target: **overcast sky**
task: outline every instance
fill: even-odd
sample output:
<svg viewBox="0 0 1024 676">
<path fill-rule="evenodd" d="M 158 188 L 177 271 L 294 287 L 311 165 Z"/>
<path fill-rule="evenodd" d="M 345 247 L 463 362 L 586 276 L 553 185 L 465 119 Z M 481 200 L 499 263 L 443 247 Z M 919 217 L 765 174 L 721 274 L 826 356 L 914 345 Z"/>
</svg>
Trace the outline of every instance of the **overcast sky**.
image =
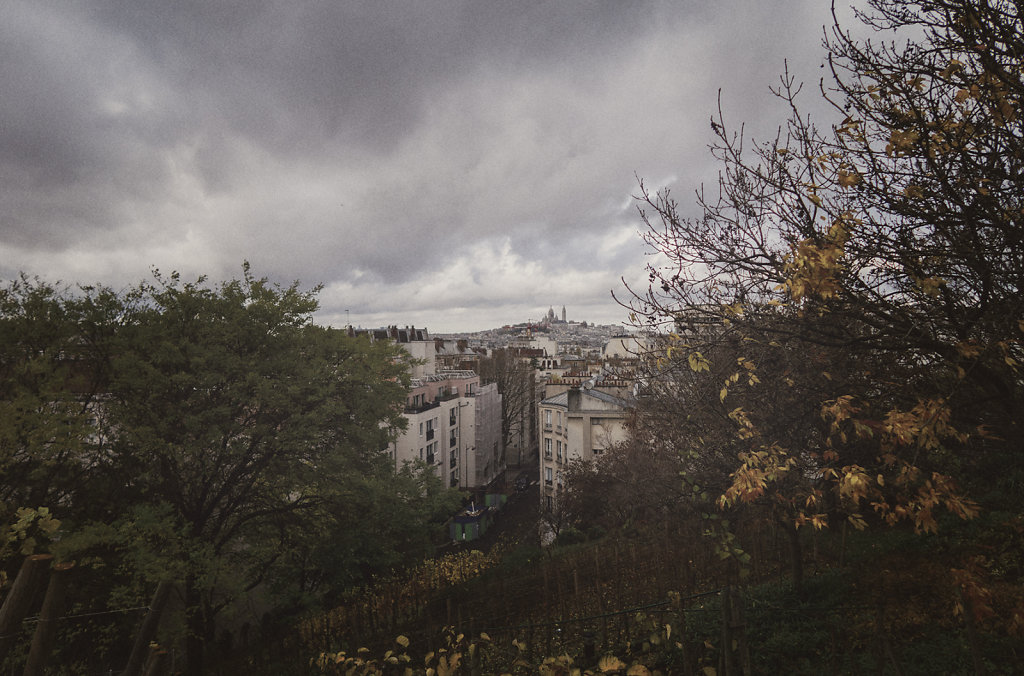
<svg viewBox="0 0 1024 676">
<path fill-rule="evenodd" d="M 609 293 L 622 289 L 620 278 L 643 280 L 646 260 L 635 203 L 639 176 L 651 187 L 669 187 L 688 211 L 696 186 L 714 183 L 717 170 L 707 151 L 719 88 L 726 118 L 763 137 L 777 127 L 785 113 L 769 92 L 785 64 L 814 91 L 822 72 L 821 28 L 831 20 L 825 0 L 678 0 L 674 2 L 465 1 L 141 0 L 6 0 L 0 9 L 0 279 L 26 272 L 52 282 L 103 283 L 119 288 L 142 280 L 152 268 L 220 280 L 239 276 L 245 259 L 259 276 L 311 286 L 322 282 L 320 323 L 369 327 L 413 324 L 435 333 L 488 328 L 542 317 L 549 307 L 565 305 L 570 319 L 607 323 L 626 321 Z"/>
</svg>

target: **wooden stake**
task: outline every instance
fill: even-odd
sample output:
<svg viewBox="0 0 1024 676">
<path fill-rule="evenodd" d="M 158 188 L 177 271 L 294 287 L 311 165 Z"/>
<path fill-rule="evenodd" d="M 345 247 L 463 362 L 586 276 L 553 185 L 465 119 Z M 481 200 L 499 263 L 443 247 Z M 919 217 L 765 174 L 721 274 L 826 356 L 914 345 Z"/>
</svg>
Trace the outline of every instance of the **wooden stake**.
<svg viewBox="0 0 1024 676">
<path fill-rule="evenodd" d="M 164 581 L 159 583 L 150 604 L 149 609 L 140 627 L 135 639 L 128 663 L 121 676 L 138 676 L 142 671 L 145 662 L 151 651 L 150 645 L 156 634 L 162 613 L 168 599 L 172 587 L 171 583 Z"/>
<path fill-rule="evenodd" d="M 26 557 L 11 588 L 0 609 L 0 662 L 6 657 L 19 635 L 22 621 L 29 611 L 45 579 L 47 569 L 53 557 L 48 554 L 37 554 Z"/>
<path fill-rule="evenodd" d="M 40 613 L 40 617 L 31 643 L 29 655 L 23 672 L 24 676 L 36 676 L 42 674 L 56 637 L 57 627 L 57 622 L 64 615 L 67 583 L 67 573 L 74 567 L 75 563 L 59 563 L 53 566 Z"/>
</svg>

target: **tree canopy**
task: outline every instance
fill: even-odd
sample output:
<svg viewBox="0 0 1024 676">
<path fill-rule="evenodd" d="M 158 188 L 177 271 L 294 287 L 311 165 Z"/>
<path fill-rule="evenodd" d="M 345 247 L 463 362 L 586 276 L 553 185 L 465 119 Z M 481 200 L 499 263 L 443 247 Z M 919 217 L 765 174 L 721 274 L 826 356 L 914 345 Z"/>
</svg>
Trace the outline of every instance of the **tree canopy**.
<svg viewBox="0 0 1024 676">
<path fill-rule="evenodd" d="M 384 450 L 404 421 L 400 416 L 410 373 L 404 353 L 390 343 L 372 343 L 311 322 L 318 291 L 278 285 L 253 275 L 246 264 L 241 278 L 218 284 L 159 274 L 119 294 L 103 287 L 64 288 L 22 276 L 0 292 L 0 379 L 0 444 L 4 517 L 48 527 L 57 519 L 63 525 L 53 549 L 62 557 L 79 561 L 80 604 L 91 611 L 129 601 L 145 604 L 159 582 L 173 586 L 184 622 L 164 622 L 167 641 L 179 630 L 186 641 L 189 672 L 202 673 L 217 636 L 263 620 L 260 616 L 238 619 L 249 598 L 281 614 L 298 610 L 318 598 L 328 598 L 369 575 L 419 559 L 431 544 L 429 524 L 454 504 L 452 497 L 424 468 L 411 467 L 398 474 Z M 133 632 L 107 648 L 115 667 Z M 235 619 L 226 625 L 217 619 L 230 608 Z M 65 659 L 75 659 L 72 640 Z"/>
</svg>

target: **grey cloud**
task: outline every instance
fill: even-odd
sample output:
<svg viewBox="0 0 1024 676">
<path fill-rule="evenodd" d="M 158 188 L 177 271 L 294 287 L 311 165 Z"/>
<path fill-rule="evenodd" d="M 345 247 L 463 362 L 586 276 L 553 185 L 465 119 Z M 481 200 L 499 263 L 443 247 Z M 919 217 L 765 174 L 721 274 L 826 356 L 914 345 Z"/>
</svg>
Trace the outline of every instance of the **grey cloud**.
<svg viewBox="0 0 1024 676">
<path fill-rule="evenodd" d="M 638 188 L 635 176 L 672 187 L 685 205 L 699 182 L 714 180 L 715 167 L 705 151 L 719 86 L 727 116 L 769 133 L 780 118 L 766 94 L 787 55 L 813 79 L 820 24 L 826 17 L 818 0 L 780 3 L 728 2 L 360 2 L 103 0 L 67 2 L 14 1 L 0 28 L 0 254 L 0 274 L 10 276 L 29 263 L 63 261 L 85 250 L 98 260 L 75 267 L 102 275 L 126 261 L 138 261 L 139 275 L 151 266 L 212 274 L 236 274 L 243 258 L 276 280 L 339 283 L 349 297 L 331 303 L 370 305 L 392 288 L 420 288 L 440 273 L 467 274 L 465 292 L 446 288 L 444 301 L 474 307 L 494 287 L 494 271 L 471 265 L 476 246 L 507 238 L 511 260 L 533 277 L 569 270 L 582 278 L 600 268 L 611 281 L 644 265 L 639 243 L 609 245 L 628 223 L 639 227 L 633 207 L 621 207 Z M 593 298 L 608 297 L 602 281 Z M 504 288 L 521 286 L 502 276 Z"/>
</svg>

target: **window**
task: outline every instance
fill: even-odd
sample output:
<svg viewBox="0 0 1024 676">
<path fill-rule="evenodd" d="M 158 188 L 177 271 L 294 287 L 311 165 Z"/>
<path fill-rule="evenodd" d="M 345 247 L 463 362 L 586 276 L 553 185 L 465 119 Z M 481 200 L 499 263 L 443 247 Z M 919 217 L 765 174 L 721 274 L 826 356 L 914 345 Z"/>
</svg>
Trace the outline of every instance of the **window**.
<svg viewBox="0 0 1024 676">
<path fill-rule="evenodd" d="M 450 432 L 450 440 L 449 447 L 455 447 L 457 443 L 457 437 L 456 430 L 453 428 Z"/>
<path fill-rule="evenodd" d="M 428 441 L 432 440 L 434 437 L 434 430 L 437 422 L 437 418 L 426 421 L 426 437 Z"/>
<path fill-rule="evenodd" d="M 598 455 L 602 453 L 603 453 L 604 449 L 602 448 L 594 448 L 592 451 L 594 455 Z"/>
<path fill-rule="evenodd" d="M 562 444 L 561 440 L 556 442 L 557 446 L 557 460 L 562 463 L 563 457 L 562 448 Z"/>
<path fill-rule="evenodd" d="M 437 445 L 436 441 L 428 444 L 426 448 L 426 462 L 429 464 L 434 464 L 435 460 L 435 454 Z"/>
<path fill-rule="evenodd" d="M 551 487 L 552 483 L 552 469 L 549 467 L 545 467 L 545 484 Z"/>
<path fill-rule="evenodd" d="M 455 426 L 457 418 L 456 408 L 453 407 L 450 411 L 449 422 L 449 426 Z"/>
<path fill-rule="evenodd" d="M 552 440 L 549 438 L 545 438 L 544 441 L 545 450 L 544 448 L 545 458 L 550 460 L 552 457 Z"/>
<path fill-rule="evenodd" d="M 450 487 L 454 488 L 458 487 L 459 480 L 458 475 L 458 470 L 451 472 L 450 477 Z"/>
<path fill-rule="evenodd" d="M 422 436 L 424 432 L 424 426 L 423 422 L 420 422 L 419 425 L 419 435 Z"/>
<path fill-rule="evenodd" d="M 552 424 L 551 410 L 547 409 L 549 410 L 545 410 L 545 422 L 544 420 L 545 427 L 550 428 Z"/>
</svg>

